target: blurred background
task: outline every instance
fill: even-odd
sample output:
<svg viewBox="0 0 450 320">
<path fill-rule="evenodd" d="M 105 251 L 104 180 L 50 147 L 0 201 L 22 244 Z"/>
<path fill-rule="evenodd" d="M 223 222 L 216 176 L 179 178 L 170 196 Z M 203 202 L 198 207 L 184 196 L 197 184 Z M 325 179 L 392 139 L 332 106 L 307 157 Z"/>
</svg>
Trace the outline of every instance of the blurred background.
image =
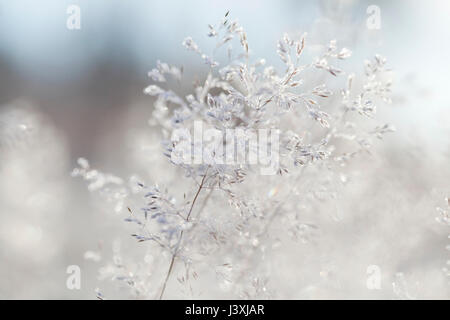
<svg viewBox="0 0 450 320">
<path fill-rule="evenodd" d="M 329 254 L 336 255 L 333 268 L 347 270 L 336 287 L 316 289 L 313 294 L 302 286 L 302 277 L 278 280 L 286 282 L 286 291 L 279 298 L 397 298 L 392 286 L 401 271 L 408 286 L 408 297 L 449 299 L 450 292 L 443 268 L 449 259 L 446 250 L 448 228 L 435 222 L 436 206 L 443 206 L 444 197 L 450 188 L 450 95 L 448 88 L 450 37 L 450 3 L 443 1 L 352 1 L 196 0 L 192 1 L 90 0 L 0 0 L 0 299 L 95 298 L 94 290 L 98 285 L 96 265 L 84 258 L 85 252 L 107 246 L 121 230 L 114 217 L 106 219 L 80 179 L 74 179 L 69 175 L 78 157 L 86 157 L 94 167 L 126 177 L 136 173 L 151 180 L 154 173 L 146 161 L 162 153 L 157 142 L 152 140 L 148 121 L 152 112 L 152 98 L 143 94 L 143 89 L 151 82 L 146 75 L 158 59 L 176 65 L 183 65 L 188 79 L 207 70 L 194 54 L 183 49 L 180 42 L 189 35 L 203 48 L 211 45 L 206 36 L 208 23 L 217 23 L 228 9 L 246 30 L 253 57 L 264 57 L 269 64 L 280 65 L 276 52 L 276 42 L 285 33 L 308 32 L 311 45 L 337 39 L 341 45 L 353 49 L 354 68 L 362 68 L 362 61 L 378 53 L 386 57 L 395 74 L 393 103 L 379 112 L 379 121 L 393 123 L 398 130 L 376 149 L 381 155 L 363 176 L 365 187 L 352 190 L 345 195 L 349 211 L 336 228 L 341 250 Z M 379 265 L 382 272 L 382 290 L 368 290 L 365 285 L 368 265 Z M 82 272 L 81 290 L 69 290 L 66 286 L 68 265 L 79 265 Z M 81 29 L 70 30 L 66 27 L 69 5 L 80 6 Z M 366 10 L 371 4 L 380 7 L 380 29 L 369 29 L 366 22 L 370 15 Z M 361 237 L 357 245 L 349 235 L 352 229 Z M 312 266 L 309 277 L 320 277 Z M 331 245 L 337 239 L 325 239 L 324 245 Z"/>
</svg>

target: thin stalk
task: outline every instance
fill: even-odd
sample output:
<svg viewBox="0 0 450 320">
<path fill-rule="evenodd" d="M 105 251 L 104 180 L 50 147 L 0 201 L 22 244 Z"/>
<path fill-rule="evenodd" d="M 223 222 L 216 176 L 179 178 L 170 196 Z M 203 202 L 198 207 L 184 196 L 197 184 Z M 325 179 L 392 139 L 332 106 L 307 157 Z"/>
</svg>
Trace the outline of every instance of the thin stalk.
<svg viewBox="0 0 450 320">
<path fill-rule="evenodd" d="M 172 272 L 177 254 L 181 244 L 184 233 L 184 229 L 180 232 L 180 236 L 174 252 L 172 256 L 168 271 L 165 278 L 159 298 L 159 300 L 162 300 L 166 287 L 172 273 Z M 207 169 L 202 179 L 198 189 L 195 195 L 191 205 L 190 209 L 186 218 L 186 222 L 189 222 L 189 220 L 195 204 L 200 193 L 203 188 L 205 180 L 206 180 L 208 170 Z"/>
</svg>

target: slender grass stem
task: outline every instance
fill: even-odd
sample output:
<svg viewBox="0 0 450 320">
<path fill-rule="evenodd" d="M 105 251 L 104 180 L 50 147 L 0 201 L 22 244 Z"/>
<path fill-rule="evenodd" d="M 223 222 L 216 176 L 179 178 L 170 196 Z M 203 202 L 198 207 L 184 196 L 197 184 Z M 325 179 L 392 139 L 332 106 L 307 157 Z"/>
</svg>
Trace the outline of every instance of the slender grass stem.
<svg viewBox="0 0 450 320">
<path fill-rule="evenodd" d="M 182 241 L 184 233 L 184 229 L 180 233 L 179 239 L 173 254 L 172 255 L 171 260 L 168 271 L 165 278 L 159 297 L 159 300 L 162 300 L 163 297 L 165 292 L 166 287 L 172 273 L 175 262 L 176 257 Z M 186 222 L 189 222 L 190 217 L 193 211 L 194 206 L 198 198 L 198 197 L 202 190 L 207 176 L 208 168 L 205 173 L 202 179 L 198 189 L 195 195 L 190 208 L 188 214 L 186 218 Z"/>
</svg>

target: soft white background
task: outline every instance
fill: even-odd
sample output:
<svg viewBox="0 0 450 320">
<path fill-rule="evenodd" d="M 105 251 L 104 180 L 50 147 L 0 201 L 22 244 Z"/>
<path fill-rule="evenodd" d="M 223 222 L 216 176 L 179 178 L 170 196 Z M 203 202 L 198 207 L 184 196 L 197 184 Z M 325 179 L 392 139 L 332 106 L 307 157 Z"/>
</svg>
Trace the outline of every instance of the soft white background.
<svg viewBox="0 0 450 320">
<path fill-rule="evenodd" d="M 320 269 L 328 258 L 313 259 L 317 251 L 304 245 L 296 255 L 282 254 L 288 268 L 280 280 L 287 285 L 283 298 L 394 298 L 391 283 L 396 272 L 403 272 L 409 282 L 411 294 L 419 298 L 450 298 L 449 289 L 441 270 L 449 256 L 445 249 L 448 230 L 435 222 L 435 205 L 443 205 L 443 195 L 450 190 L 449 154 L 450 141 L 448 77 L 449 73 L 450 2 L 442 1 L 146 1 L 134 0 L 12 1 L 0 0 L 0 298 L 94 298 L 93 289 L 98 286 L 95 264 L 83 260 L 84 251 L 98 248 L 104 240 L 106 251 L 110 250 L 110 242 L 121 229 L 113 215 L 103 216 L 82 183 L 68 176 L 78 156 L 85 156 L 98 168 L 126 176 L 135 172 L 152 177 L 152 168 L 145 168 L 145 159 L 160 151 L 146 139 L 146 120 L 151 114 L 151 100 L 141 93 L 148 81 L 145 76 L 157 59 L 186 66 L 188 76 L 203 70 L 194 56 L 181 48 L 181 40 L 189 34 L 202 46 L 207 46 L 206 26 L 219 20 L 227 10 L 245 27 L 254 57 L 263 57 L 277 65 L 276 42 L 283 32 L 307 31 L 314 38 L 326 42 L 335 38 L 354 51 L 353 61 L 359 62 L 375 53 L 384 55 L 395 72 L 394 104 L 380 113 L 380 119 L 394 124 L 399 131 L 377 150 L 383 156 L 362 176 L 364 188 L 350 189 L 343 199 L 348 205 L 342 223 L 324 222 L 325 236 L 323 244 L 339 242 L 337 250 L 323 250 L 341 271 L 338 286 L 331 289 L 310 289 L 302 287 L 302 278 L 317 277 L 320 283 Z M 383 273 L 382 291 L 370 291 L 365 287 L 366 267 L 371 264 L 379 265 Z M 83 278 L 81 291 L 71 291 L 66 288 L 66 267 L 72 264 L 81 265 Z M 81 31 L 66 30 L 66 8 L 70 3 L 81 7 Z M 381 8 L 381 31 L 371 31 L 366 28 L 366 9 L 372 3 Z M 303 263 L 302 276 L 296 274 L 294 266 Z M 352 235 L 358 236 L 359 246 L 352 239 Z"/>
</svg>

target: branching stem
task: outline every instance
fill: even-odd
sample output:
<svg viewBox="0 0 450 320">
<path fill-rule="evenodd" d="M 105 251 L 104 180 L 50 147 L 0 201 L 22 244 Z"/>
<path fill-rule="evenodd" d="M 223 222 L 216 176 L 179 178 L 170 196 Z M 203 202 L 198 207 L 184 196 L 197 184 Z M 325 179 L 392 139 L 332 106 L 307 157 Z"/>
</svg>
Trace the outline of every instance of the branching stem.
<svg viewBox="0 0 450 320">
<path fill-rule="evenodd" d="M 163 284 L 159 298 L 159 300 L 162 300 L 166 287 L 172 273 L 176 257 L 181 244 L 184 233 L 184 230 L 181 230 L 178 242 L 172 255 L 170 265 Z M 198 189 L 195 195 L 190 208 L 188 214 L 186 218 L 186 222 L 189 222 L 190 217 L 192 213 L 194 206 L 200 193 L 204 186 L 205 181 L 207 176 L 208 168 L 205 173 L 202 179 Z"/>
</svg>

